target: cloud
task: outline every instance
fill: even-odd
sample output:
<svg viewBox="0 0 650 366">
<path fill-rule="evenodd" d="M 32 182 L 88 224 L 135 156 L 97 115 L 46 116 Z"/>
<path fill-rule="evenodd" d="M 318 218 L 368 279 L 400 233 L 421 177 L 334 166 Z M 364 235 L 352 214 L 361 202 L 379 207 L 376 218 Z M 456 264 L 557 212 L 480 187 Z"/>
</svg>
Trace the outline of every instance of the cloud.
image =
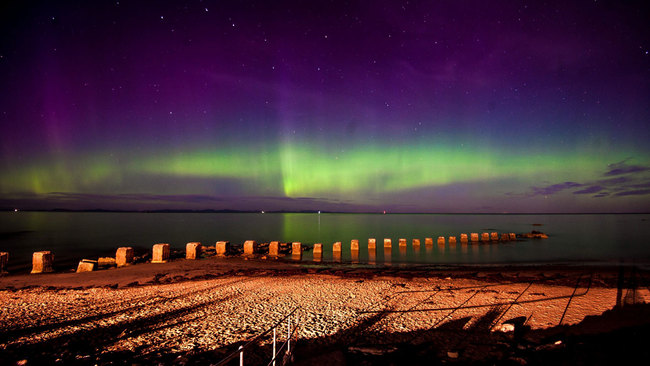
<svg viewBox="0 0 650 366">
<path fill-rule="evenodd" d="M 609 164 L 608 167 L 609 170 L 603 175 L 608 176 L 615 176 L 619 175 L 637 173 L 646 171 L 650 170 L 650 167 L 639 165 L 628 165 L 626 162 L 631 159 L 628 158 L 622 161 L 615 163 Z"/>
<path fill-rule="evenodd" d="M 578 191 L 574 191 L 573 194 L 587 194 L 596 193 L 601 191 L 605 188 L 603 187 L 598 185 L 594 185 Z"/>
<path fill-rule="evenodd" d="M 585 185 L 580 183 L 572 182 L 568 181 L 568 182 L 559 183 L 543 187 L 531 187 L 532 191 L 529 195 L 531 196 L 546 195 L 551 195 L 567 189 L 580 187 Z"/>
<path fill-rule="evenodd" d="M 624 196 L 639 195 L 643 195 L 650 194 L 650 189 L 643 189 L 639 190 L 634 190 L 619 192 L 614 195 L 616 196 Z"/>
</svg>

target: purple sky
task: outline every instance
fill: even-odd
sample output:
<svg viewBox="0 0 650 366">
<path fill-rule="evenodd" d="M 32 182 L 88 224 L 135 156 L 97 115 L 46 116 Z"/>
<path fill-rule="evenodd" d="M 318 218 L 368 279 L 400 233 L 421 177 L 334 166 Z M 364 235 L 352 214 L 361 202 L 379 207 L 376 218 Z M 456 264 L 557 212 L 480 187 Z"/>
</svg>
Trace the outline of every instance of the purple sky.
<svg viewBox="0 0 650 366">
<path fill-rule="evenodd" d="M 647 3 L 630 1 L 446 1 L 442 2 L 398 1 L 261 1 L 257 2 L 163 1 L 83 1 L 75 2 L 13 2 L 0 10 L 0 208 L 43 208 L 311 210 L 430 212 L 647 212 L 650 205 L 650 47 Z"/>
</svg>

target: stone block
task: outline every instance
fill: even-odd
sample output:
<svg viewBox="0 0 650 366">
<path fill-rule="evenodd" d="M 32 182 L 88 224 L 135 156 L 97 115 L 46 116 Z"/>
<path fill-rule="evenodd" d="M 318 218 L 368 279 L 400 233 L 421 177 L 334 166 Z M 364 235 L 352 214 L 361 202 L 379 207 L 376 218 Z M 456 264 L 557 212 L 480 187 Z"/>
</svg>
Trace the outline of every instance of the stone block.
<svg viewBox="0 0 650 366">
<path fill-rule="evenodd" d="M 216 254 L 216 255 L 220 256 L 224 256 L 230 253 L 231 251 L 231 246 L 229 241 L 217 241 L 215 246 Z"/>
<path fill-rule="evenodd" d="M 457 241 L 455 236 L 450 236 L 448 239 L 450 245 L 455 245 Z"/>
<path fill-rule="evenodd" d="M 368 247 L 369 251 L 376 251 L 376 239 L 374 238 L 369 238 L 368 241 Z"/>
<path fill-rule="evenodd" d="M 405 247 L 407 246 L 407 242 L 405 238 L 400 238 L 399 240 L 398 238 L 399 247 Z"/>
<path fill-rule="evenodd" d="M 500 241 L 507 242 L 505 241 L 509 241 L 509 235 L 506 233 L 502 233 L 500 237 Z"/>
<path fill-rule="evenodd" d="M 322 258 L 322 251 L 323 253 L 322 247 L 322 243 L 315 243 L 313 249 L 313 260 L 316 262 L 321 262 Z"/>
<path fill-rule="evenodd" d="M 359 251 L 359 241 L 357 239 L 353 239 L 352 241 L 351 239 L 351 251 Z"/>
<path fill-rule="evenodd" d="M 485 232 L 481 234 L 481 240 L 482 242 L 486 242 L 490 241 L 490 234 L 486 232 Z"/>
<path fill-rule="evenodd" d="M 412 239 L 412 243 L 413 247 L 419 247 L 420 245 L 420 239 Z"/>
<path fill-rule="evenodd" d="M 509 233 L 509 239 L 512 241 L 516 241 L 517 239 L 516 234 L 514 233 Z"/>
<path fill-rule="evenodd" d="M 116 259 L 112 257 L 99 257 L 97 261 L 97 268 L 104 268 L 116 266 Z"/>
<path fill-rule="evenodd" d="M 258 252 L 258 243 L 252 240 L 248 240 L 244 242 L 244 254 L 247 255 L 252 255 Z"/>
<path fill-rule="evenodd" d="M 292 256 L 302 255 L 302 246 L 301 242 L 292 242 Z"/>
<path fill-rule="evenodd" d="M 440 245 L 445 245 L 445 238 L 443 236 L 439 236 L 437 239 L 437 244 Z"/>
<path fill-rule="evenodd" d="M 153 246 L 153 252 L 152 259 L 151 263 L 167 263 L 170 257 L 170 245 L 167 243 L 158 243 Z"/>
<path fill-rule="evenodd" d="M 278 257 L 280 253 L 279 252 L 279 242 L 277 241 L 273 241 L 269 243 L 269 256 Z"/>
<path fill-rule="evenodd" d="M 86 259 L 84 259 L 79 262 L 76 272 L 78 273 L 83 272 L 90 272 L 94 271 L 97 264 L 97 261 Z"/>
<path fill-rule="evenodd" d="M 392 247 L 392 243 L 391 239 L 385 238 L 384 241 L 384 248 L 390 248 Z"/>
<path fill-rule="evenodd" d="M 470 234 L 471 236 L 471 242 L 478 242 L 479 240 L 479 234 L 477 233 L 472 233 Z"/>
<path fill-rule="evenodd" d="M 2 273 L 6 272 L 6 269 L 8 265 L 8 261 L 9 253 L 7 252 L 0 252 L 0 273 Z"/>
<path fill-rule="evenodd" d="M 190 242 L 186 244 L 186 259 L 190 259 L 192 260 L 199 259 L 202 252 L 202 246 L 200 242 Z"/>
<path fill-rule="evenodd" d="M 49 251 L 41 251 L 33 253 L 33 267 L 31 273 L 35 274 L 36 273 L 45 273 L 53 271 L 53 263 L 54 255 Z"/>
<path fill-rule="evenodd" d="M 115 260 L 117 267 L 121 267 L 129 265 L 133 262 L 134 256 L 134 251 L 132 247 L 121 247 L 117 249 L 116 253 Z"/>
<path fill-rule="evenodd" d="M 333 245 L 332 249 L 334 253 L 339 253 L 339 256 L 342 250 L 342 246 L 341 242 L 335 242 Z"/>
<path fill-rule="evenodd" d="M 464 233 L 460 234 L 460 239 L 461 243 L 467 243 L 468 241 L 468 235 Z"/>
<path fill-rule="evenodd" d="M 499 236 L 498 232 L 491 232 L 490 235 L 490 240 L 493 241 L 497 241 L 499 240 Z"/>
<path fill-rule="evenodd" d="M 433 246 L 433 238 L 425 238 L 425 246 Z"/>
</svg>

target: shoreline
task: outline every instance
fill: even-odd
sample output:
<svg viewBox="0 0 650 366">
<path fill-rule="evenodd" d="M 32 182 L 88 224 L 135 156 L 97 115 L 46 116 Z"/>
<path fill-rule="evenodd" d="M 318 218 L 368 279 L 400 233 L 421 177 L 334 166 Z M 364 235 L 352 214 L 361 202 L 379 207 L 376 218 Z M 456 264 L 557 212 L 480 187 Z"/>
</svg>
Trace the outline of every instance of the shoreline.
<svg viewBox="0 0 650 366">
<path fill-rule="evenodd" d="M 293 262 L 290 256 L 271 259 L 238 256 L 218 257 L 213 256 L 197 260 L 173 259 L 165 263 L 139 263 L 120 268 L 112 267 L 77 274 L 73 268 L 48 273 L 30 274 L 29 270 L 0 274 L 0 290 L 40 287 L 47 288 L 88 288 L 109 286 L 114 288 L 150 284 L 172 283 L 235 275 L 266 276 L 317 274 L 351 277 L 369 278 L 386 276 L 398 278 L 414 278 L 439 277 L 472 278 L 495 281 L 509 280 L 523 282 L 533 280 L 540 280 L 561 282 L 566 278 L 577 273 L 598 273 L 603 286 L 612 287 L 617 286 L 617 279 L 622 269 L 634 269 L 644 273 L 650 273 L 646 268 L 633 263 L 624 263 L 608 265 L 583 263 L 546 263 L 534 264 L 530 263 L 490 264 L 460 264 L 456 265 L 440 264 L 431 264 L 395 263 L 380 265 L 353 263 L 325 262 Z"/>
</svg>

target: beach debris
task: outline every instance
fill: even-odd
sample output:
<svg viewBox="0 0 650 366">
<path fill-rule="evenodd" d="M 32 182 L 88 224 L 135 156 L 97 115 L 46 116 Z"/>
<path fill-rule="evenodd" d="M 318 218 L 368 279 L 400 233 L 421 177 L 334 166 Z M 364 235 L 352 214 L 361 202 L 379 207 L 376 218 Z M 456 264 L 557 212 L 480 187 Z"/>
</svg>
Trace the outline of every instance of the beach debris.
<svg viewBox="0 0 650 366">
<path fill-rule="evenodd" d="M 511 323 L 503 323 L 499 329 L 499 331 L 500 331 L 504 333 L 513 332 L 515 331 L 515 325 Z"/>
<path fill-rule="evenodd" d="M 385 238 L 384 241 L 384 248 L 390 248 L 392 247 L 392 243 L 391 239 L 387 238 Z"/>
<path fill-rule="evenodd" d="M 445 237 L 441 236 L 440 235 L 437 239 L 437 244 L 440 245 L 445 245 Z"/>
<path fill-rule="evenodd" d="M 134 259 L 134 251 L 132 247 L 121 247 L 117 249 L 116 253 L 115 260 L 117 267 L 121 267 L 126 266 L 132 263 Z"/>
<path fill-rule="evenodd" d="M 199 259 L 202 251 L 202 246 L 200 242 L 190 242 L 186 244 L 186 259 L 193 259 L 191 260 Z"/>
<path fill-rule="evenodd" d="M 230 253 L 231 251 L 231 246 L 229 241 L 217 241 L 215 245 L 216 251 L 216 255 L 219 256 L 224 256 Z"/>
<path fill-rule="evenodd" d="M 472 243 L 473 242 L 478 242 L 479 240 L 479 234 L 477 233 L 471 233 L 470 235 Z"/>
<path fill-rule="evenodd" d="M 9 253 L 7 252 L 0 252 L 0 273 L 5 273 L 8 262 Z"/>
<path fill-rule="evenodd" d="M 116 259 L 112 257 L 99 257 L 97 261 L 97 266 L 98 268 L 102 268 L 111 267 L 116 265 Z"/>
<path fill-rule="evenodd" d="M 395 352 L 398 348 L 393 346 L 386 346 L 382 347 L 376 346 L 377 347 L 369 346 L 360 346 L 358 347 L 352 346 L 347 348 L 349 352 L 367 354 L 367 355 L 380 356 L 385 355 L 389 353 Z"/>
<path fill-rule="evenodd" d="M 545 239 L 548 238 L 548 235 L 542 232 L 533 230 L 529 233 L 525 233 L 520 235 L 520 237 L 527 238 Z"/>
<path fill-rule="evenodd" d="M 252 240 L 248 240 L 244 242 L 244 254 L 247 255 L 252 255 L 258 252 L 258 244 L 256 241 Z"/>
<path fill-rule="evenodd" d="M 461 243 L 467 243 L 468 241 L 468 235 L 466 233 L 462 233 L 461 235 L 460 233 L 460 239 Z"/>
<path fill-rule="evenodd" d="M 33 253 L 32 265 L 33 265 L 31 273 L 33 274 L 42 273 L 53 272 L 53 263 L 54 255 L 49 251 L 41 251 Z"/>
<path fill-rule="evenodd" d="M 82 259 L 79 263 L 76 271 L 77 273 L 84 272 L 91 272 L 95 270 L 95 266 L 97 265 L 97 261 L 92 260 L 88 259 Z"/>
<path fill-rule="evenodd" d="M 167 243 L 158 243 L 153 246 L 152 253 L 152 259 L 151 263 L 164 263 L 168 262 L 170 255 L 170 245 Z"/>
</svg>

